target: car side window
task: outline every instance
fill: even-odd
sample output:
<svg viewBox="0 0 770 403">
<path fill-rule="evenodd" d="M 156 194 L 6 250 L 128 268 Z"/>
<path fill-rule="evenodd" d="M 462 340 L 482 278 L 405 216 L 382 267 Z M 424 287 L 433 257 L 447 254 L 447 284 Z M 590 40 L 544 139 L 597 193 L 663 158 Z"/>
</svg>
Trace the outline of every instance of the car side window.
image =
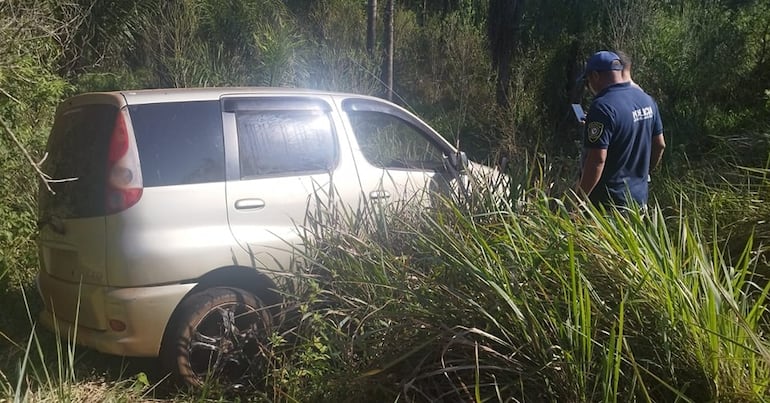
<svg viewBox="0 0 770 403">
<path fill-rule="evenodd" d="M 388 113 L 376 111 L 362 111 L 348 110 L 348 116 L 356 138 L 362 153 L 369 163 L 377 167 L 393 169 L 437 170 L 442 168 L 444 163 L 444 152 L 426 137 L 424 133 L 416 128 L 408 122 Z"/>
<path fill-rule="evenodd" d="M 241 179 L 257 177 L 304 173 L 326 172 L 333 168 L 337 158 L 335 138 L 330 118 L 324 111 L 312 110 L 240 110 L 235 113 L 237 129 Z"/>
<path fill-rule="evenodd" d="M 178 102 L 134 105 L 128 106 L 141 160 L 142 175 L 145 187 L 205 183 L 223 181 L 225 177 L 225 160 L 221 113 L 219 103 L 215 101 L 199 101 L 195 102 Z"/>
</svg>

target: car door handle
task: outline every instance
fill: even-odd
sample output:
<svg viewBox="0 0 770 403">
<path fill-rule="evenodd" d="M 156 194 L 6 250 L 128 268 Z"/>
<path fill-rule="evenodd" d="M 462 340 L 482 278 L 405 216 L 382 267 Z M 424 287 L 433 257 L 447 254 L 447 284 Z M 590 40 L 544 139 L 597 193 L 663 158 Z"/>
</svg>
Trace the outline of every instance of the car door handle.
<svg viewBox="0 0 770 403">
<path fill-rule="evenodd" d="M 235 208 L 239 210 L 260 209 L 265 207 L 265 202 L 261 199 L 242 199 L 235 202 Z"/>
<path fill-rule="evenodd" d="M 376 200 L 381 199 L 386 199 L 390 197 L 390 193 L 386 191 L 371 191 L 369 195 L 370 199 Z"/>
</svg>

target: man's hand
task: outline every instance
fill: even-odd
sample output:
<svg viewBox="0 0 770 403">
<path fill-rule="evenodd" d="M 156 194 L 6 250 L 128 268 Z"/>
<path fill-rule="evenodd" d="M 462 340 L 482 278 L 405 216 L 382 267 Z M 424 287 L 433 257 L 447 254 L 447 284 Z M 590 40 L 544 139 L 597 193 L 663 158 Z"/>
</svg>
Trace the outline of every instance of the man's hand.
<svg viewBox="0 0 770 403">
<path fill-rule="evenodd" d="M 666 146 L 665 140 L 663 134 L 652 137 L 651 151 L 650 160 L 650 166 L 649 171 L 651 172 L 657 168 L 662 157 L 664 150 Z"/>
</svg>

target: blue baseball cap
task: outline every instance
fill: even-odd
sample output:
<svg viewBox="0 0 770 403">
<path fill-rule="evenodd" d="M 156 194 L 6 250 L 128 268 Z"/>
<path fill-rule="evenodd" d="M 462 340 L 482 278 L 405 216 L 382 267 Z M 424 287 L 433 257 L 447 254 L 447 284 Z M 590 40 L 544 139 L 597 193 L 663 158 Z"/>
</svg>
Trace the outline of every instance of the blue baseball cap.
<svg viewBox="0 0 770 403">
<path fill-rule="evenodd" d="M 584 80 L 589 73 L 596 71 L 598 72 L 615 70 L 618 71 L 623 69 L 623 64 L 619 56 L 613 52 L 604 50 L 594 53 L 588 60 L 584 70 L 578 79 L 578 81 Z"/>
</svg>

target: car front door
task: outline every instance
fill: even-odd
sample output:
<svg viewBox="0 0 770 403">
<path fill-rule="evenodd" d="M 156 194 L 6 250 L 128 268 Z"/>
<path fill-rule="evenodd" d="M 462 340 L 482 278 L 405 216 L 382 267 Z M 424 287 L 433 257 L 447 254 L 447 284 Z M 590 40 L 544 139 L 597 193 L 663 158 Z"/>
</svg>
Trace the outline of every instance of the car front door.
<svg viewBox="0 0 770 403">
<path fill-rule="evenodd" d="M 343 101 L 342 106 L 353 134 L 358 151 L 356 155 L 365 160 L 358 166 L 369 165 L 376 173 L 362 175 L 362 185 L 372 201 L 384 202 L 391 206 L 417 205 L 426 206 L 431 204 L 431 196 L 438 192 L 446 192 L 449 188 L 448 183 L 453 179 L 452 168 L 448 163 L 448 157 L 456 151 L 430 127 L 415 116 L 392 104 L 368 98 L 350 98 Z"/>
</svg>

